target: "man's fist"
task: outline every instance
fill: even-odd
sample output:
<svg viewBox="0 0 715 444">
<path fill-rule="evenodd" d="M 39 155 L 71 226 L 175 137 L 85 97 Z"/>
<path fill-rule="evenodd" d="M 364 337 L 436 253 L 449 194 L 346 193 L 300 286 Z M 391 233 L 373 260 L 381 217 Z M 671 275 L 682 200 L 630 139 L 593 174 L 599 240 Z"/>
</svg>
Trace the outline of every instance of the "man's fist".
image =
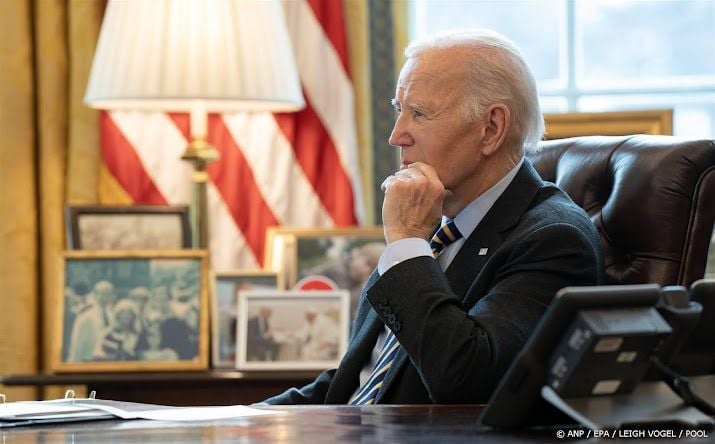
<svg viewBox="0 0 715 444">
<path fill-rule="evenodd" d="M 442 205 L 447 192 L 432 167 L 422 162 L 416 162 L 386 178 L 382 184 L 382 189 L 385 194 L 382 212 L 384 230 L 386 241 L 390 243 L 405 238 L 415 237 L 427 240 L 434 228 L 439 222 L 442 215 Z"/>
</svg>

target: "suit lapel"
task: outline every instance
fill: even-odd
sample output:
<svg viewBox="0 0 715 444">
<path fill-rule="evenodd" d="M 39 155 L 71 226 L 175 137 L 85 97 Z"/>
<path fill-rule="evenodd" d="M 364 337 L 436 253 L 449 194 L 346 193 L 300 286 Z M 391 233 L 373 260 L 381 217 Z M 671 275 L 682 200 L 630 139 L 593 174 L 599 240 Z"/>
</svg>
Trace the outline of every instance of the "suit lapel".
<svg viewBox="0 0 715 444">
<path fill-rule="evenodd" d="M 482 229 L 478 227 L 466 241 L 455 258 L 446 270 L 445 274 L 450 284 L 452 291 L 457 295 L 465 296 L 467 292 L 488 259 L 494 251 L 496 251 L 501 244 L 503 239 L 499 232 L 492 227 L 486 227 Z M 481 249 L 486 249 L 486 254 L 482 255 L 474 254 L 474 251 L 478 251 Z"/>
<path fill-rule="evenodd" d="M 453 292 L 465 301 L 471 286 L 475 281 L 482 268 L 493 252 L 497 250 L 503 241 L 502 233 L 517 224 L 520 217 L 528 208 L 539 189 L 544 183 L 526 158 L 519 171 L 512 182 L 498 199 L 466 241 L 450 265 L 445 273 Z M 376 399 L 377 404 L 400 373 L 401 368 L 408 362 L 408 355 L 400 348 L 384 380 Z M 486 254 L 480 256 L 479 251 L 483 248 L 487 248 Z M 374 348 L 374 339 L 372 344 Z"/>
<path fill-rule="evenodd" d="M 503 233 L 518 223 L 520 217 L 526 211 L 533 200 L 539 188 L 543 186 L 543 182 L 526 158 L 519 171 L 510 184 L 490 209 L 482 220 L 466 241 L 446 271 L 445 274 L 454 293 L 465 299 L 472 285 L 486 262 L 498 249 L 504 241 Z"/>
</svg>

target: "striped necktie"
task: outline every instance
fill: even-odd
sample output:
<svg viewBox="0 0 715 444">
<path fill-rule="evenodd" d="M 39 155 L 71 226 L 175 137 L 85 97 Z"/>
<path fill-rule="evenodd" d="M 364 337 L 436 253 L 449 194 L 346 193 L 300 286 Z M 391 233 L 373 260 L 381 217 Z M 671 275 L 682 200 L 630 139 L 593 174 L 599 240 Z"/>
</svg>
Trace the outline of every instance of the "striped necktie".
<svg viewBox="0 0 715 444">
<path fill-rule="evenodd" d="M 462 235 L 456 226 L 453 220 L 449 220 L 445 223 L 444 223 L 431 239 L 430 244 L 434 257 L 437 259 L 444 249 L 444 248 L 462 237 Z"/>
<path fill-rule="evenodd" d="M 349 402 L 352 405 L 369 405 L 374 403 L 381 387 L 386 374 L 390 368 L 399 349 L 400 344 L 392 331 L 388 331 L 383 347 L 375 365 L 370 375 L 366 381 Z M 448 220 L 435 234 L 430 241 L 430 245 L 435 258 L 438 258 L 446 246 L 461 238 L 461 234 L 452 220 Z"/>
</svg>

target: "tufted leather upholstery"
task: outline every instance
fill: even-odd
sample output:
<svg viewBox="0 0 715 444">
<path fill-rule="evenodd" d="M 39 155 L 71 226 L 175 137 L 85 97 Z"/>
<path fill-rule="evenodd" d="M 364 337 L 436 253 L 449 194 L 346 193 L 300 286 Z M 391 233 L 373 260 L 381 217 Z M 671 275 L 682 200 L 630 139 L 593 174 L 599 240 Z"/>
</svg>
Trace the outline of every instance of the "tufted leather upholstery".
<svg viewBox="0 0 715 444">
<path fill-rule="evenodd" d="M 715 140 L 686 140 L 670 136 L 639 136 L 618 137 L 589 136 L 540 142 L 540 152 L 528 156 L 543 179 L 555 183 L 590 215 L 600 233 L 604 254 L 608 284 L 657 283 L 661 285 L 679 284 L 687 286 L 703 276 L 715 217 Z"/>
</svg>

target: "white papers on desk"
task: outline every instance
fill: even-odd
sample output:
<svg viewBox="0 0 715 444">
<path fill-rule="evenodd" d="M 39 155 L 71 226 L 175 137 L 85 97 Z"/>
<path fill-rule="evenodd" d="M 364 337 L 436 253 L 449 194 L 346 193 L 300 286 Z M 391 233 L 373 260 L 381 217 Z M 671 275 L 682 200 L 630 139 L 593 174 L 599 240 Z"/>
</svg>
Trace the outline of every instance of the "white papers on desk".
<svg viewBox="0 0 715 444">
<path fill-rule="evenodd" d="M 32 419 L 38 416 L 49 418 L 65 416 L 77 416 L 96 411 L 93 407 L 88 407 L 76 405 L 58 404 L 60 403 L 33 401 L 22 402 L 6 403 L 0 404 L 0 420 L 21 419 Z"/>
<path fill-rule="evenodd" d="M 276 414 L 281 412 L 264 410 L 243 406 L 187 407 L 177 407 L 85 398 L 80 399 L 62 399 L 47 401 L 28 401 L 0 404 L 0 423 L 7 423 L 25 421 L 42 422 L 51 420 L 60 422 L 64 419 L 71 421 L 113 416 L 123 419 L 143 419 L 169 421 L 200 421 L 249 417 Z"/>
<path fill-rule="evenodd" d="M 214 407 L 192 407 L 161 409 L 144 412 L 140 417 L 145 419 L 171 421 L 199 421 L 248 417 L 275 414 L 280 412 L 254 409 L 249 407 L 241 406 L 218 406 Z"/>
<path fill-rule="evenodd" d="M 240 405 L 228 406 L 194 407 L 177 407 L 156 405 L 96 399 L 82 400 L 81 404 L 110 413 L 124 419 L 144 419 L 170 421 L 199 421 L 249 417 L 276 414 L 281 412 L 256 409 Z"/>
<path fill-rule="evenodd" d="M 110 419 L 115 417 L 112 414 L 90 407 L 78 405 L 69 405 L 62 399 L 63 403 L 35 401 L 4 403 L 0 404 L 0 428 L 27 426 L 41 424 L 86 421 L 101 419 Z"/>
</svg>

